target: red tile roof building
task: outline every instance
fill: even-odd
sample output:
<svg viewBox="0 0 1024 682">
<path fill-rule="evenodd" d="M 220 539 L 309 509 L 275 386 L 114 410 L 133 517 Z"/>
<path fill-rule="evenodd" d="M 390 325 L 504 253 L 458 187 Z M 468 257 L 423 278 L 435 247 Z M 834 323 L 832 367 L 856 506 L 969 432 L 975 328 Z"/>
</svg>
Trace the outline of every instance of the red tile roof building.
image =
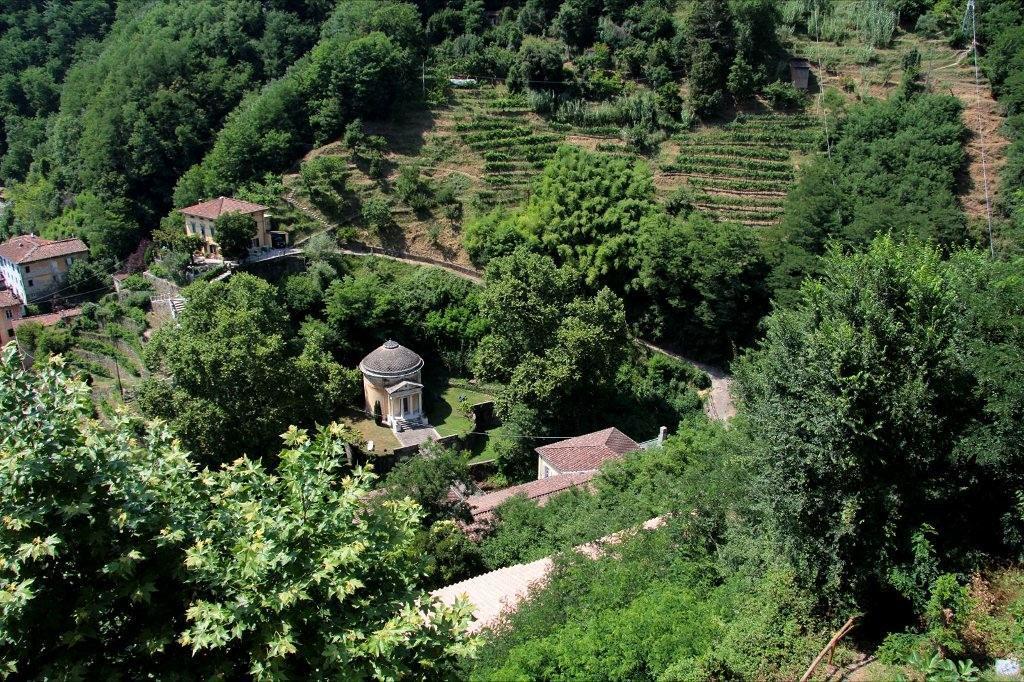
<svg viewBox="0 0 1024 682">
<path fill-rule="evenodd" d="M 262 212 L 269 210 L 266 206 L 223 196 L 212 200 L 196 204 L 179 210 L 184 215 L 215 220 L 224 214 L 233 212 L 247 214 Z"/>
<path fill-rule="evenodd" d="M 567 473 L 525 483 L 482 494 L 470 496 L 466 500 L 475 521 L 486 521 L 492 516 L 495 509 L 514 496 L 518 496 L 535 501 L 542 506 L 548 499 L 560 492 L 588 483 L 597 474 L 596 470 L 577 473 Z"/>
<path fill-rule="evenodd" d="M 21 301 L 9 289 L 0 289 L 0 347 L 6 345 L 9 341 L 13 339 L 14 329 L 14 323 L 22 317 L 23 306 Z"/>
<path fill-rule="evenodd" d="M 230 213 L 239 213 L 252 216 L 256 223 L 257 232 L 251 243 L 251 248 L 270 248 L 272 244 L 268 212 L 269 208 L 259 204 L 221 196 L 221 197 L 180 209 L 180 213 L 184 216 L 186 235 L 198 235 L 204 242 L 202 252 L 206 257 L 219 258 L 221 254 L 216 234 L 216 221 L 223 215 Z"/>
<path fill-rule="evenodd" d="M 35 323 L 44 326 L 52 326 L 66 320 L 81 316 L 82 312 L 82 308 L 72 308 L 51 313 L 25 317 L 18 320 L 14 321 L 13 326 L 16 331 L 23 324 Z"/>
<path fill-rule="evenodd" d="M 60 290 L 66 278 L 66 274 L 74 260 L 87 258 L 88 248 L 82 240 L 77 238 L 50 240 L 33 235 L 18 235 L 0 244 L 0 277 L 8 288 L 24 303 L 35 302 Z"/>
<path fill-rule="evenodd" d="M 567 473 L 594 471 L 600 468 L 603 463 L 610 460 L 622 458 L 625 454 L 639 450 L 641 446 L 628 436 L 613 426 L 604 430 L 571 438 L 536 448 L 538 455 L 538 478 L 542 479 Z"/>
<path fill-rule="evenodd" d="M 88 248 L 82 240 L 77 238 L 71 238 L 59 240 L 49 240 L 33 235 L 18 235 L 0 244 L 0 257 L 17 264 L 29 263 L 71 255 L 80 255 L 88 252 Z"/>
</svg>

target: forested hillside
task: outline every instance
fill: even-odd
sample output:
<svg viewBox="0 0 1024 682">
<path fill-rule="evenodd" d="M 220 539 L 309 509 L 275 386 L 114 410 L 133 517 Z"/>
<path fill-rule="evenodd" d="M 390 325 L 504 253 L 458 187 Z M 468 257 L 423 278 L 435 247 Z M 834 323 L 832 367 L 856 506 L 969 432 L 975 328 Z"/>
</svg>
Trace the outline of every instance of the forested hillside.
<svg viewBox="0 0 1024 682">
<path fill-rule="evenodd" d="M 1024 361 L 1024 9 L 1009 0 L 603 0 L 12 0 L 0 9 L 0 242 L 26 234 L 85 241 L 50 269 L 64 278 L 52 294 L 21 302 L 38 261 L 2 265 L 5 345 L 0 371 L 0 674 L 18 678 L 776 680 L 809 679 L 980 680 L 1024 656 Z M 487 615 L 469 591 L 477 578 L 520 575 L 541 565 L 543 578 L 514 595 L 515 608 Z M 581 452 L 582 463 L 556 464 L 544 454 L 567 439 Z M 384 350 L 416 360 L 401 371 L 364 365 Z M 431 593 L 465 586 L 469 600 L 445 604 Z"/>
</svg>

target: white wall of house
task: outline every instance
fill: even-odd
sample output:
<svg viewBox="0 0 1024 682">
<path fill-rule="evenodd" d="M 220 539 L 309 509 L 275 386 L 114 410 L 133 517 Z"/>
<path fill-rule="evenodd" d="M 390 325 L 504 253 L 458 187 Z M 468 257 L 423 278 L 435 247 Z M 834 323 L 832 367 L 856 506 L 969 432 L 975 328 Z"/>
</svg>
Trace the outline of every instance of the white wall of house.
<svg viewBox="0 0 1024 682">
<path fill-rule="evenodd" d="M 68 255 L 22 264 L 17 264 L 0 257 L 0 275 L 9 289 L 25 303 L 30 303 L 48 295 L 61 288 L 65 282 L 68 269 L 78 256 Z"/>
<path fill-rule="evenodd" d="M 538 480 L 561 474 L 562 472 L 559 471 L 542 457 L 538 455 Z"/>
<path fill-rule="evenodd" d="M 4 258 L 0 257 L 0 274 L 6 286 L 22 301 L 26 301 L 24 282 L 23 282 L 20 268 L 12 262 Z"/>
</svg>

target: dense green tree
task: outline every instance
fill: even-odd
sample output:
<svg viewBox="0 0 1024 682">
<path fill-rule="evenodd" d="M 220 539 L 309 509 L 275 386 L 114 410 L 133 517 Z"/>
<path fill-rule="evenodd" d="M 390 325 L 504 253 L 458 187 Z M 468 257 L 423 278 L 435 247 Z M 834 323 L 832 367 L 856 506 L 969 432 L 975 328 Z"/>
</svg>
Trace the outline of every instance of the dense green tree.
<svg viewBox="0 0 1024 682">
<path fill-rule="evenodd" d="M 407 4 L 365 1 L 339 4 L 324 26 L 320 42 L 282 77 L 258 92 L 251 93 L 227 119 L 207 156 L 180 178 L 174 193 L 175 205 L 186 205 L 202 197 L 230 193 L 242 185 L 269 172 L 278 173 L 287 168 L 309 146 L 341 135 L 349 121 L 361 117 L 386 117 L 408 91 L 413 69 L 413 56 L 423 40 L 415 8 Z"/>
<path fill-rule="evenodd" d="M 961 104 L 950 95 L 896 95 L 885 101 L 873 101 L 851 109 L 839 125 L 830 158 L 818 158 L 804 169 L 798 184 L 788 197 L 783 221 L 769 242 L 777 253 L 771 286 L 782 300 L 787 300 L 797 289 L 803 276 L 816 273 L 817 259 L 831 242 L 864 247 L 879 233 L 935 241 L 947 250 L 967 241 L 966 221 L 955 194 L 957 178 L 965 159 L 963 143 L 966 130 L 961 117 Z"/>
<path fill-rule="evenodd" d="M 243 260 L 248 254 L 253 241 L 257 234 L 257 225 L 255 220 L 251 215 L 234 212 L 223 215 L 216 220 L 215 226 L 217 242 L 224 257 L 231 260 Z"/>
<path fill-rule="evenodd" d="M 189 517 L 196 508 L 192 479 L 194 466 L 165 428 L 141 430 L 121 416 L 107 429 L 87 420 L 93 412 L 87 385 L 67 378 L 60 365 L 48 362 L 35 373 L 23 372 L 13 345 L 3 352 L 0 387 L 0 458 L 0 505 L 6 522 L 0 529 L 0 585 L 7 596 L 0 611 L 0 659 L 6 672 L 28 677 L 65 676 L 140 676 L 182 657 L 175 640 L 185 626 L 184 550 Z"/>
<path fill-rule="evenodd" d="M 127 216 L 128 212 L 124 202 L 103 200 L 91 192 L 85 191 L 75 197 L 73 207 L 67 208 L 60 217 L 48 223 L 43 230 L 44 237 L 57 238 L 80 236 L 90 248 L 90 257 L 109 263 L 120 260 L 131 252 L 138 243 L 140 235 L 137 225 Z"/>
<path fill-rule="evenodd" d="M 572 679 L 791 679 L 797 677 L 825 640 L 810 612 L 811 603 L 797 585 L 791 570 L 773 564 L 756 573 L 729 572 L 716 567 L 707 552 L 697 545 L 684 519 L 675 518 L 660 530 L 623 534 L 618 543 L 601 554 L 568 552 L 555 558 L 555 566 L 545 583 L 498 628 L 474 662 L 471 680 L 566 677 Z"/>
<path fill-rule="evenodd" d="M 422 522 L 428 527 L 441 520 L 468 520 L 468 507 L 461 495 L 452 495 L 453 488 L 467 490 L 473 485 L 464 459 L 460 453 L 448 447 L 427 443 L 417 455 L 398 464 L 386 477 L 382 484 L 385 493 L 384 498 L 391 500 L 411 499 L 416 502 L 423 511 Z"/>
<path fill-rule="evenodd" d="M 579 286 L 579 276 L 571 266 L 557 267 L 548 257 L 521 249 L 510 256 L 493 260 L 487 271 L 487 282 L 480 298 L 480 318 L 486 332 L 476 349 L 472 369 L 482 379 L 507 383 L 498 400 L 498 410 L 503 418 L 513 415 L 520 406 L 528 409 L 546 429 L 579 431 L 603 426 L 604 410 L 640 410 L 635 387 L 626 378 L 638 355 L 628 336 L 623 300 L 605 287 L 592 296 Z M 566 410 L 564 406 L 584 401 L 592 407 L 588 411 Z M 520 458 L 511 452 L 510 462 Z"/>
<path fill-rule="evenodd" d="M 465 372 L 470 358 L 483 331 L 483 322 L 477 317 L 477 288 L 471 283 L 436 268 L 412 268 L 382 261 L 363 261 L 368 266 L 331 283 L 325 295 L 327 321 L 336 335 L 339 350 L 354 366 L 366 352 L 389 338 L 397 339 L 432 358 L 451 371 Z"/>
<path fill-rule="evenodd" d="M 561 81 L 565 81 L 563 64 L 565 59 L 566 47 L 562 42 L 530 37 L 523 39 L 515 64 L 509 72 L 509 86 L 521 89 L 555 90 L 559 89 Z"/>
<path fill-rule="evenodd" d="M 645 317 L 656 335 L 690 351 L 709 356 L 725 356 L 751 342 L 759 320 L 768 310 L 768 296 L 763 283 L 768 271 L 768 265 L 758 237 L 742 225 L 714 222 L 695 213 L 684 220 L 661 219 L 649 221 L 641 239 L 640 283 L 652 304 Z"/>
<path fill-rule="evenodd" d="M 864 607 L 892 588 L 893 576 L 913 560 L 913 535 L 925 524 L 937 530 L 936 545 L 943 569 L 966 570 L 981 551 L 998 554 L 1021 540 L 1016 532 L 1005 536 L 999 519 L 1015 505 L 1012 491 L 1018 488 L 1019 439 L 1006 425 L 1020 409 L 1018 363 L 1005 356 L 1005 344 L 1020 334 L 1020 302 L 996 293 L 1005 287 L 1020 289 L 1016 279 L 977 255 L 965 254 L 945 263 L 930 247 L 900 246 L 888 237 L 876 240 L 866 254 L 828 257 L 821 280 L 805 281 L 796 303 L 776 312 L 767 319 L 765 341 L 740 364 L 740 386 L 754 441 L 756 479 L 752 490 L 766 522 L 765 532 L 825 605 L 859 601 Z"/>
<path fill-rule="evenodd" d="M 443 519 L 418 534 L 414 552 L 423 560 L 424 579 L 422 584 L 428 589 L 435 589 L 465 580 L 481 574 L 486 570 L 481 558 L 479 546 L 469 538 L 464 528 L 455 521 Z"/>
<path fill-rule="evenodd" d="M 300 172 L 304 188 L 308 193 L 312 204 L 325 215 L 335 220 L 343 219 L 347 203 L 345 195 L 349 172 L 346 160 L 339 156 L 319 156 L 302 164 Z"/>
<path fill-rule="evenodd" d="M 494 213 L 467 229 L 467 237 L 477 253 L 501 253 L 503 249 L 492 247 L 487 233 L 492 233 L 508 245 L 515 243 L 505 236 L 514 228 L 532 248 L 549 255 L 558 263 L 571 265 L 582 273 L 587 283 L 593 286 L 607 285 L 617 292 L 625 292 L 632 286 L 638 266 L 636 244 L 642 220 L 658 213 L 650 170 L 645 164 L 602 154 L 591 153 L 574 146 L 562 146 L 535 183 L 528 204 L 517 212 L 508 214 Z"/>
<path fill-rule="evenodd" d="M 351 394 L 352 382 L 327 354 L 313 351 L 300 357 L 301 347 L 296 349 L 286 312 L 277 302 L 273 285 L 247 274 L 236 274 L 226 282 L 196 283 L 184 291 L 187 303 L 177 325 L 160 330 L 146 348 L 147 363 L 172 377 L 172 384 L 153 378 L 140 391 L 140 404 L 148 414 L 168 419 L 187 445 L 210 458 L 209 464 L 227 462 L 244 453 L 256 456 L 266 453 L 276 443 L 277 435 L 290 423 L 326 423 Z M 325 376 L 336 378 L 325 383 Z"/>
<path fill-rule="evenodd" d="M 196 652 L 219 652 L 234 664 L 224 671 L 267 680 L 321 674 L 331 677 L 354 675 L 376 678 L 449 676 L 456 658 L 471 651 L 459 631 L 467 616 L 465 608 L 438 608 L 416 587 L 416 559 L 409 550 L 418 524 L 419 510 L 408 498 L 378 508 L 369 514 L 360 499 L 366 492 L 367 476 L 360 471 L 338 483 L 344 467 L 342 427 L 330 426 L 314 440 L 302 430 L 290 429 L 275 473 L 246 458 L 202 480 L 211 498 L 210 515 L 201 521 L 185 560 L 191 578 L 204 589 L 187 608 L 189 624 L 180 640 Z M 241 602 L 254 608 L 236 608 Z"/>
<path fill-rule="evenodd" d="M 556 35 L 566 44 L 575 50 L 580 50 L 592 44 L 596 34 L 598 17 L 603 3 L 599 0 L 563 0 L 552 22 L 552 27 Z"/>
<path fill-rule="evenodd" d="M 58 108 L 60 96 L 59 84 L 74 61 L 90 51 L 92 44 L 106 34 L 114 19 L 117 3 L 112 0 L 74 0 L 48 5 L 19 1 L 7 3 L 0 10 L 0 101 L 0 179 L 4 184 L 23 179 L 28 171 L 35 149 L 45 138 L 45 122 Z"/>
</svg>

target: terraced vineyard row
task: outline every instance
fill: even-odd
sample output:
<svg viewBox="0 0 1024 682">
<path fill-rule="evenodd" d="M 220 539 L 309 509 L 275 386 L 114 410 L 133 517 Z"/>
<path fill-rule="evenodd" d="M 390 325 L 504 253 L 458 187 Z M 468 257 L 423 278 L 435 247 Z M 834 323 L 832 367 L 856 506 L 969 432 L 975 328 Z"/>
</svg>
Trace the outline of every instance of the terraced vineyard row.
<svg viewBox="0 0 1024 682">
<path fill-rule="evenodd" d="M 805 114 L 767 114 L 763 115 L 742 115 L 726 126 L 678 135 L 673 138 L 681 148 L 676 159 L 662 166 L 662 175 L 679 177 L 693 192 L 697 207 L 719 220 L 729 220 L 756 227 L 774 224 L 780 219 L 785 196 L 795 178 L 795 155 L 811 152 L 815 148 L 818 132 L 813 119 Z"/>
<path fill-rule="evenodd" d="M 564 138 L 561 134 L 539 130 L 537 121 L 529 119 L 531 112 L 524 98 L 514 96 L 500 97 L 489 89 L 459 91 L 455 92 L 455 99 L 465 113 L 455 117 L 455 128 L 464 143 L 484 160 L 483 179 L 487 186 L 479 195 L 489 205 L 508 205 L 520 202 L 528 195 L 530 181 L 553 155 Z"/>
</svg>

